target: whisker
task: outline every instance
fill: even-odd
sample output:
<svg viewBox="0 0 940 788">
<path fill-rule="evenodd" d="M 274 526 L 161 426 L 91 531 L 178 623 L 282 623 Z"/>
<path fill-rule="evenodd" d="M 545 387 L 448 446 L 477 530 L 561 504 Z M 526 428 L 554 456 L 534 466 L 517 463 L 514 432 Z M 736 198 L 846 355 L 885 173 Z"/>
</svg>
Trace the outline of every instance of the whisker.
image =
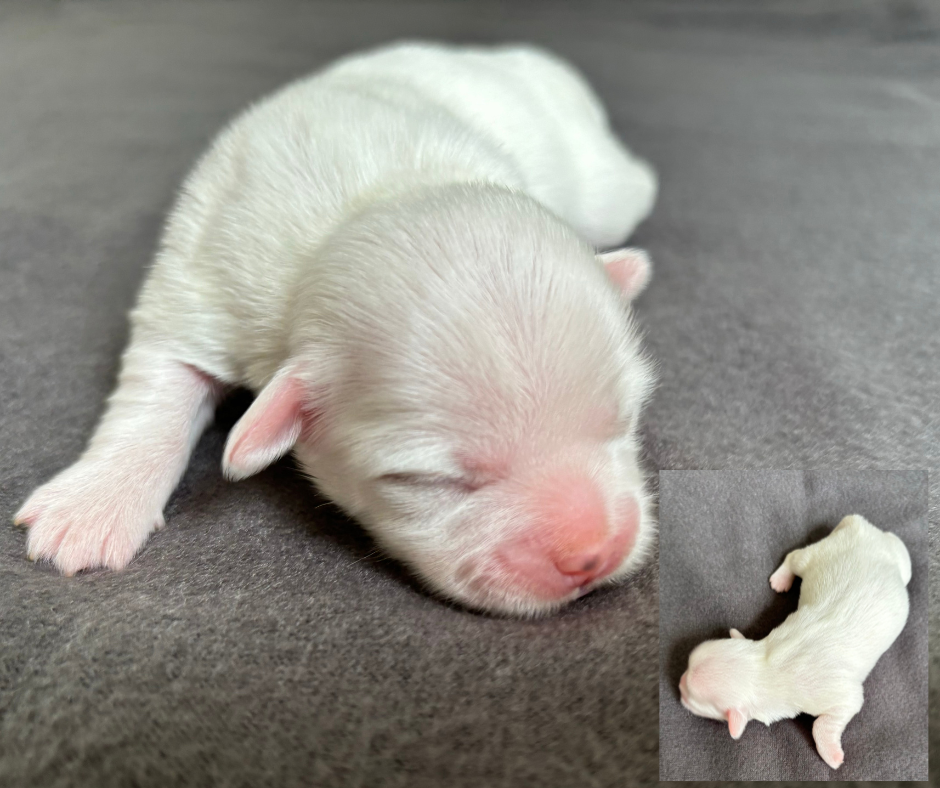
<svg viewBox="0 0 940 788">
<path fill-rule="evenodd" d="M 354 565 L 361 562 L 374 557 L 379 554 L 380 550 L 376 549 L 359 558 L 353 561 L 350 565 Z"/>
</svg>

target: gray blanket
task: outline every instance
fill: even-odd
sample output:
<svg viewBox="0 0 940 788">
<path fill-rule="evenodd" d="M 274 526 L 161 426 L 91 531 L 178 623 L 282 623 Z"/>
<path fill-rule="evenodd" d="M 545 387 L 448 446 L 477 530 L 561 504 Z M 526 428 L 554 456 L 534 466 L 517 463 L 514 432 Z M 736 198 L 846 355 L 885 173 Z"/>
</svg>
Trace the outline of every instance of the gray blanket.
<svg viewBox="0 0 940 788">
<path fill-rule="evenodd" d="M 246 103 L 346 52 L 403 37 L 472 41 L 524 40 L 547 46 L 579 65 L 608 104 L 614 126 L 662 175 L 661 201 L 634 241 L 652 251 L 655 279 L 636 307 L 661 379 L 643 427 L 647 468 L 938 468 L 940 233 L 940 68 L 937 17 L 927 2 L 642 2 L 634 3 L 224 2 L 52 3 L 35 0 L 0 4 L 0 512 L 7 519 L 32 488 L 78 457 L 113 385 L 129 310 L 181 178 L 218 128 Z M 64 579 L 25 561 L 23 533 L 0 526 L 0 786 L 403 786 L 608 788 L 655 780 L 658 772 L 658 592 L 656 561 L 624 587 L 589 596 L 559 616 L 534 622 L 471 615 L 428 596 L 396 565 L 379 557 L 362 531 L 320 500 L 285 462 L 241 484 L 224 483 L 219 470 L 222 442 L 248 399 L 229 402 L 203 440 L 166 513 L 168 524 L 125 572 Z M 931 514 L 931 559 L 936 570 L 937 509 Z M 940 632 L 935 584 L 932 632 Z M 747 626 L 756 612 L 743 610 L 734 620 Z"/>
<path fill-rule="evenodd" d="M 662 780 L 872 780 L 927 780 L 928 743 L 927 540 L 928 477 L 926 472 L 752 471 L 665 471 L 660 474 L 660 775 Z M 880 660 L 864 685 L 865 705 L 842 736 L 846 761 L 838 771 L 831 770 L 817 755 L 812 738 L 812 718 L 806 715 L 769 726 L 750 721 L 741 740 L 732 740 L 725 725 L 693 716 L 680 705 L 677 685 L 692 649 L 705 639 L 727 637 L 730 626 L 752 639 L 763 638 L 797 608 L 799 583 L 786 595 L 775 595 L 767 580 L 788 552 L 825 536 L 847 514 L 861 514 L 875 524 L 900 536 L 911 555 L 910 612 L 904 631 Z"/>
</svg>

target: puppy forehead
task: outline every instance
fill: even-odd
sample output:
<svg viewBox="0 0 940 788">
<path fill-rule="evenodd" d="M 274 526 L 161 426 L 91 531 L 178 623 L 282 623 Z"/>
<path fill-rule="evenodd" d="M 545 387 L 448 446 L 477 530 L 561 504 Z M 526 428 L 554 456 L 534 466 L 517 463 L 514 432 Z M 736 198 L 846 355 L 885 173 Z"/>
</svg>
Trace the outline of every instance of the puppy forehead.
<svg viewBox="0 0 940 788">
<path fill-rule="evenodd" d="M 687 687 L 689 691 L 704 700 L 717 701 L 725 691 L 729 683 L 729 676 L 726 671 L 715 668 L 710 661 L 690 672 L 687 682 Z"/>
<path fill-rule="evenodd" d="M 485 345 L 443 350 L 435 357 L 425 355 L 388 370 L 368 394 L 355 393 L 370 398 L 361 408 L 363 418 L 373 422 L 376 429 L 401 442 L 416 434 L 420 452 L 443 447 L 468 465 L 480 468 L 504 465 L 519 451 L 553 449 L 574 441 L 606 441 L 616 436 L 632 414 L 620 395 L 618 377 L 605 361 L 582 359 L 580 364 L 566 363 L 564 350 L 553 360 L 551 347 L 532 353 L 543 358 L 526 359 L 527 350 L 504 351 Z"/>
<path fill-rule="evenodd" d="M 544 293 L 545 283 L 538 280 L 518 282 L 518 293 L 504 281 L 496 293 L 475 292 L 471 281 L 464 290 L 414 308 L 398 324 L 401 330 L 385 334 L 380 343 L 373 332 L 356 354 L 354 380 L 375 384 L 351 387 L 352 396 L 370 398 L 362 407 L 377 422 L 400 426 L 400 434 L 425 430 L 473 466 L 505 466 L 518 452 L 552 450 L 572 441 L 609 439 L 630 422 L 640 402 L 630 381 L 631 339 L 625 319 L 608 314 L 613 295 L 588 284 L 583 293 L 559 298 L 555 290 L 578 289 L 579 281 L 560 282 Z M 647 373 L 642 363 L 633 365 L 636 378 L 643 382 Z"/>
<path fill-rule="evenodd" d="M 689 657 L 689 667 L 690 671 L 709 659 L 712 655 L 713 651 L 713 641 L 705 641 L 694 648 Z"/>
<path fill-rule="evenodd" d="M 728 679 L 733 672 L 735 661 L 733 655 L 728 653 L 723 641 L 707 641 L 695 649 L 690 656 L 688 672 L 689 680 L 704 685 L 716 685 Z"/>
</svg>

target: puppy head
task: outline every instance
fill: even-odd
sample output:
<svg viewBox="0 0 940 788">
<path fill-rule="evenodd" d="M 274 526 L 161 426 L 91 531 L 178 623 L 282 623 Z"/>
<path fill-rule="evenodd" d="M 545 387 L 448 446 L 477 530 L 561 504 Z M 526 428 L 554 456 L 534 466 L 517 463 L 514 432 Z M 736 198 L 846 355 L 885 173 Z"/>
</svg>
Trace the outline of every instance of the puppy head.
<svg viewBox="0 0 940 788">
<path fill-rule="evenodd" d="M 253 473 L 293 447 L 303 468 L 326 494 L 362 522 L 389 553 L 407 564 L 436 591 L 475 608 L 527 616 L 550 611 L 594 588 L 621 579 L 642 561 L 652 533 L 648 503 L 638 462 L 637 422 L 652 381 L 650 366 L 641 353 L 627 302 L 646 283 L 650 265 L 643 254 L 628 249 L 600 258 L 553 215 L 525 196 L 492 187 L 452 186 L 373 206 L 345 223 L 319 251 L 314 276 L 299 286 L 292 312 L 294 355 L 262 392 L 233 431 L 225 455 L 226 473 L 235 479 Z"/>
<path fill-rule="evenodd" d="M 696 715 L 727 722 L 730 734 L 735 739 L 740 738 L 750 717 L 752 690 L 757 668 L 757 660 L 752 641 L 748 640 L 736 629 L 731 629 L 731 639 L 707 641 L 695 648 L 690 655 L 688 668 L 681 678 L 679 683 L 682 705 Z"/>
</svg>

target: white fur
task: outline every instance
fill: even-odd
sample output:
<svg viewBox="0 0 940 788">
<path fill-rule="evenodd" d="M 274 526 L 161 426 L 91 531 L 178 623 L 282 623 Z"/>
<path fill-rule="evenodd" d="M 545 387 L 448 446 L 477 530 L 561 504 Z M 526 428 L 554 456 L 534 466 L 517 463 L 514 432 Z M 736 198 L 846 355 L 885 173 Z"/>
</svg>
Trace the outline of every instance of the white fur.
<svg viewBox="0 0 940 788">
<path fill-rule="evenodd" d="M 788 592 L 795 577 L 802 578 L 798 609 L 761 641 L 748 640 L 736 630 L 731 630 L 732 639 L 703 642 L 690 654 L 689 667 L 680 684 L 683 705 L 697 715 L 727 721 L 733 738 L 739 738 L 748 720 L 754 719 L 768 724 L 806 712 L 817 717 L 813 730 L 818 751 L 827 764 L 836 770 L 844 760 L 840 737 L 847 723 L 862 708 L 864 681 L 882 655 L 898 637 L 908 617 L 909 603 L 906 587 L 911 577 L 910 557 L 902 541 L 893 534 L 879 530 L 861 516 L 855 515 L 844 518 L 828 537 L 812 546 L 790 552 L 769 580 L 774 591 Z"/>
<path fill-rule="evenodd" d="M 225 471 L 233 479 L 255 472 L 290 449 L 323 492 L 367 525 L 380 543 L 439 591 L 476 607 L 525 614 L 550 610 L 587 589 L 556 600 L 535 599 L 490 565 L 491 550 L 527 525 L 515 501 L 550 471 L 585 473 L 603 490 L 609 516 L 616 520 L 630 495 L 640 503 L 641 519 L 636 545 L 608 581 L 623 577 L 643 559 L 652 529 L 637 456 L 636 425 L 652 381 L 626 306 L 649 278 L 649 260 L 635 251 L 597 261 L 594 248 L 622 242 L 651 210 L 656 181 L 649 167 L 631 156 L 612 135 L 598 99 L 571 68 L 546 53 L 523 47 L 485 49 L 403 44 L 344 59 L 319 74 L 297 81 L 246 111 L 222 132 L 185 183 L 136 308 L 119 386 L 88 450 L 77 463 L 34 493 L 16 517 L 30 527 L 29 551 L 69 573 L 93 566 L 124 567 L 155 525 L 224 386 L 245 385 L 263 395 L 235 429 L 226 450 Z M 263 444 L 265 401 L 286 403 L 300 389 L 304 405 Z M 497 466 L 468 471 L 460 462 L 467 456 L 500 458 Z M 295 388 L 277 388 L 289 376 Z"/>
</svg>

